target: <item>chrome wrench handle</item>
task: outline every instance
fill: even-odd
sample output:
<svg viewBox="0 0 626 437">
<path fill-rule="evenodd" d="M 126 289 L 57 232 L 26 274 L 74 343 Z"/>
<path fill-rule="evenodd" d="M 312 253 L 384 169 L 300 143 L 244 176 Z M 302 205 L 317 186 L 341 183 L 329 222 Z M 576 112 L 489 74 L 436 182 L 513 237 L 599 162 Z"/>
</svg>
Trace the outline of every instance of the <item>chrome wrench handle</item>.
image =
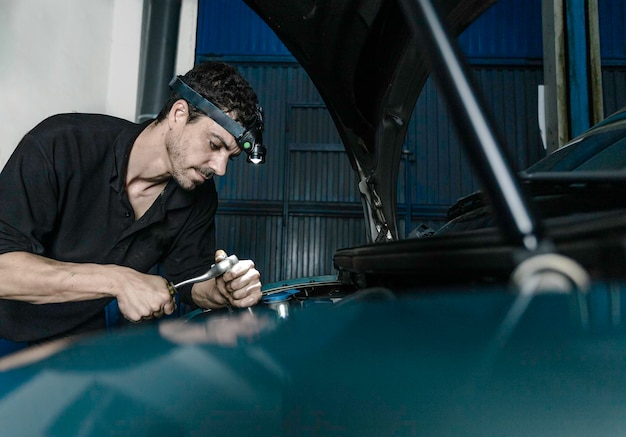
<svg viewBox="0 0 626 437">
<path fill-rule="evenodd" d="M 239 261 L 236 255 L 231 255 L 212 265 L 207 272 L 199 276 L 179 282 L 180 283 L 174 284 L 168 281 L 168 289 L 170 290 L 170 294 L 174 295 L 177 292 L 178 288 L 187 284 L 202 282 L 215 278 L 222 275 L 231 269 L 234 265 L 238 263 Z"/>
</svg>

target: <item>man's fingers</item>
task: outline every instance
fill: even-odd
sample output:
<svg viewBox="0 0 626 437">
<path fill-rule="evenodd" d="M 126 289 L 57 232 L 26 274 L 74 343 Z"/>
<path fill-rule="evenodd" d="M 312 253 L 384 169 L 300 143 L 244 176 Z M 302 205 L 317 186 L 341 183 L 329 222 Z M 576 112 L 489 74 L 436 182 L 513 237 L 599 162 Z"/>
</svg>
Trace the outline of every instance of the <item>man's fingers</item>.
<svg viewBox="0 0 626 437">
<path fill-rule="evenodd" d="M 176 308 L 176 304 L 173 298 L 171 301 L 164 306 L 164 311 L 163 309 L 164 314 L 168 315 L 172 314 L 175 310 Z"/>
<path fill-rule="evenodd" d="M 252 290 L 248 292 L 250 293 L 244 294 L 242 292 L 242 297 L 237 299 L 235 294 L 232 295 L 231 304 L 232 306 L 240 308 L 244 308 L 252 306 L 256 304 L 261 299 L 262 295 L 260 290 Z"/>
<path fill-rule="evenodd" d="M 134 323 L 139 323 L 144 320 L 154 319 L 164 317 L 162 316 L 172 314 L 176 308 L 176 304 L 174 299 L 168 296 L 168 301 L 159 305 L 155 302 L 149 305 L 146 301 L 142 306 L 137 306 L 130 311 L 126 311 L 120 306 L 120 310 L 126 319 Z"/>
<path fill-rule="evenodd" d="M 245 277 L 245 280 L 249 280 L 253 276 L 260 277 L 253 261 L 249 260 L 238 260 L 240 261 L 236 264 L 229 270 L 222 275 L 225 282 L 230 282 L 236 279 L 241 277 Z"/>
<path fill-rule="evenodd" d="M 228 255 L 227 254 L 224 250 L 220 249 L 218 249 L 215 253 L 215 261 L 216 263 L 222 261 L 227 258 Z"/>
</svg>

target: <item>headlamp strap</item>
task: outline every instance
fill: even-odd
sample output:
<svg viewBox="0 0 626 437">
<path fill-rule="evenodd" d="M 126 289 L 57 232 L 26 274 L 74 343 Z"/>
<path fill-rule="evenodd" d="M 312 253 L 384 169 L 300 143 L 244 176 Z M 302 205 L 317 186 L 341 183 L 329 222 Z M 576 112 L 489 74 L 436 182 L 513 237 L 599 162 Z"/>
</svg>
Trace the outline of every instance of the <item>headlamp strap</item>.
<svg viewBox="0 0 626 437">
<path fill-rule="evenodd" d="M 246 129 L 230 117 L 215 105 L 194 90 L 190 87 L 178 77 L 174 77 L 170 83 L 169 86 L 183 98 L 196 107 L 204 112 L 227 131 L 234 136 L 238 144 L 243 148 L 240 141 L 244 134 Z"/>
</svg>

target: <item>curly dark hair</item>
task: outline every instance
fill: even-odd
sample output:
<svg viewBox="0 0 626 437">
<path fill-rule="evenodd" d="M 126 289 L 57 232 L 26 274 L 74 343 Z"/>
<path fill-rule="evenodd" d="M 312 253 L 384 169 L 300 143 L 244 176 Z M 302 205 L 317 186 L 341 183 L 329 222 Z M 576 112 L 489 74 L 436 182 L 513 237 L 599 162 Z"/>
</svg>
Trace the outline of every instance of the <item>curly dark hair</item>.
<svg viewBox="0 0 626 437">
<path fill-rule="evenodd" d="M 236 68 L 223 62 L 208 61 L 198 64 L 181 78 L 186 84 L 225 112 L 232 112 L 236 115 L 236 119 L 242 126 L 247 127 L 256 120 L 256 106 L 258 102 L 257 95 L 249 84 L 240 74 Z M 161 110 L 157 117 L 157 122 L 164 120 L 175 102 L 182 97 L 172 90 L 170 97 Z M 188 122 L 192 123 L 202 115 L 207 115 L 191 104 L 189 104 L 190 111 Z"/>
</svg>

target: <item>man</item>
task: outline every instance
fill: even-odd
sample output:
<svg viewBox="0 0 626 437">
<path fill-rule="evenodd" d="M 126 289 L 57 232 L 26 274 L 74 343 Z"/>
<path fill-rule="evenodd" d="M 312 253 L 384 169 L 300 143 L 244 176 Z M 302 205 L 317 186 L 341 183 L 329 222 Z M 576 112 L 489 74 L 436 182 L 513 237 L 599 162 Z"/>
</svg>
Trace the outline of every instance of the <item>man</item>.
<svg viewBox="0 0 626 437">
<path fill-rule="evenodd" d="M 0 338 L 32 342 L 100 329 L 105 326 L 105 307 L 115 298 L 122 316 L 133 322 L 169 315 L 175 310 L 175 301 L 168 285 L 205 273 L 214 260 L 215 248 L 214 216 L 217 206 L 217 196 L 212 175 L 225 175 L 228 161 L 244 151 L 249 155 L 264 150 L 258 142 L 262 129 L 262 117 L 255 92 L 234 68 L 222 63 L 203 63 L 172 82 L 172 95 L 156 119 L 139 125 L 109 116 L 89 114 L 61 114 L 43 121 L 23 138 L 0 175 Z M 261 296 L 260 276 L 251 260 L 241 260 L 220 278 L 182 287 L 179 291 L 181 301 L 203 308 L 248 307 L 257 303 Z M 150 274 L 157 264 L 159 274 Z"/>
</svg>

